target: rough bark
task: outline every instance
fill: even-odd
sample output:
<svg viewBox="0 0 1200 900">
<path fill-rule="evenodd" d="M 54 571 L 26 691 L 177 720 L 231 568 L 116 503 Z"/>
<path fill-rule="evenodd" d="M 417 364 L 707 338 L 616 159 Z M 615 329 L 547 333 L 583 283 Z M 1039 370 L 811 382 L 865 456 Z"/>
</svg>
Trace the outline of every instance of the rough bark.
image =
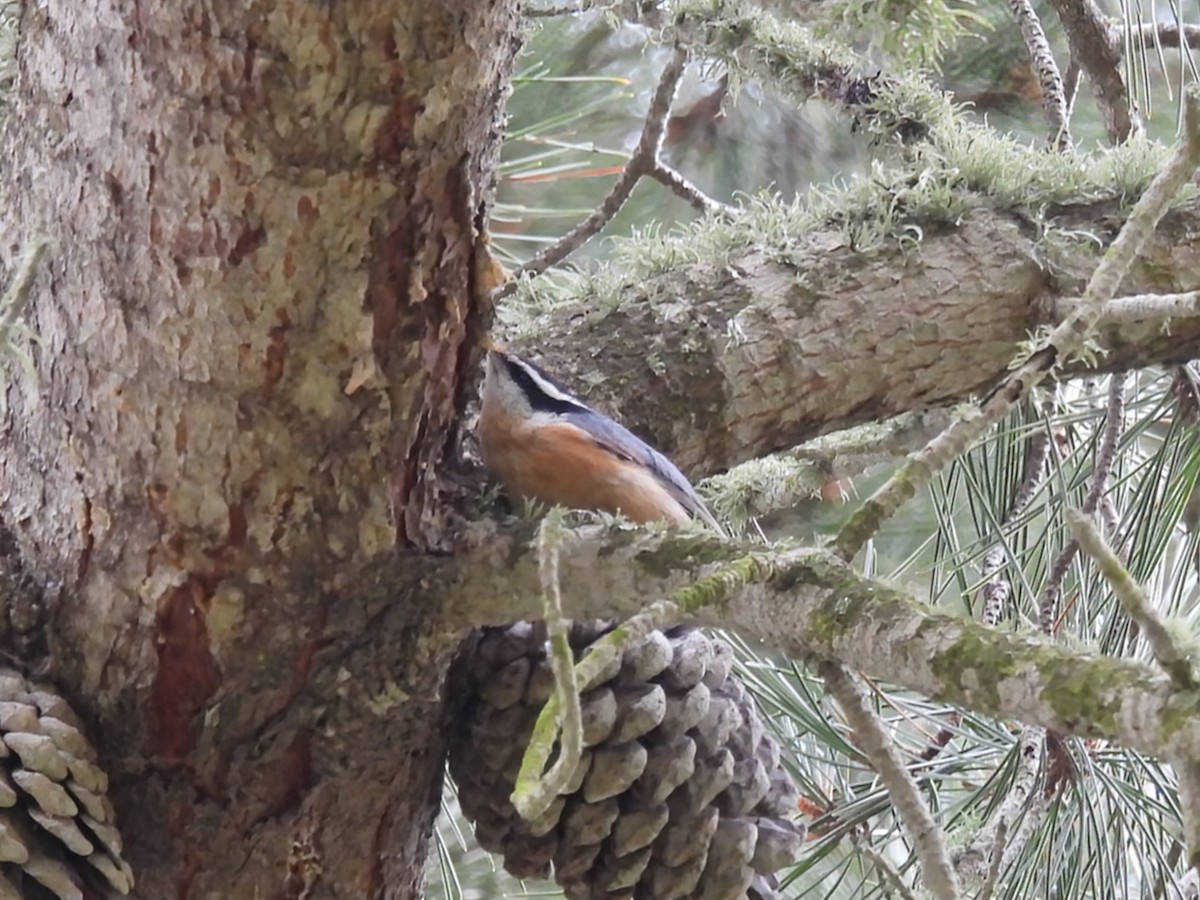
<svg viewBox="0 0 1200 900">
<path fill-rule="evenodd" d="M 27 7 L 20 50 L 20 75 L 4 135 L 6 234 L 50 237 L 57 249 L 32 298 L 35 376 L 13 375 L 0 445 L 1 513 L 23 561 L 23 590 L 5 600 L 6 637 L 29 664 L 43 664 L 90 720 L 110 773 L 141 897 L 417 897 L 441 771 L 442 676 L 462 621 L 445 618 L 439 584 L 399 576 L 437 564 L 483 580 L 451 582 L 468 595 L 517 564 L 507 544 L 447 563 L 434 556 L 452 544 L 453 491 L 444 477 L 489 311 L 482 239 L 506 78 L 516 46 L 515 1 L 186 3 L 102 0 Z M 786 264 L 758 252 L 665 275 L 633 290 L 617 316 L 556 316 L 540 342 L 551 366 L 584 385 L 598 374 L 600 399 L 628 398 L 620 411 L 702 472 L 856 421 L 957 398 L 991 385 L 1055 288 L 1015 219 L 982 211 L 957 228 L 930 229 L 917 258 L 862 258 L 816 234 Z M 1190 323 L 1164 336 L 1119 336 L 1111 365 L 1186 358 L 1200 336 Z M 1156 244 L 1156 264 L 1184 275 L 1155 289 L 1196 288 L 1191 243 Z M 842 653 L 832 630 L 823 652 Z"/>
<path fill-rule="evenodd" d="M 41 610 L 53 674 L 91 718 L 112 774 L 127 846 L 145 897 L 417 897 L 441 771 L 439 686 L 454 636 L 431 634 L 421 596 L 396 596 L 354 574 L 396 546 L 439 547 L 449 540 L 438 467 L 453 439 L 487 309 L 474 284 L 517 25 L 514 2 L 222 3 L 105 0 L 25 7 L 17 86 L 5 136 L 6 234 L 50 237 L 57 251 L 41 278 L 28 313 L 41 339 L 33 351 L 36 377 L 13 377 L 0 455 L 4 510 L 31 579 L 47 587 Z M 375 628 L 370 619 L 388 602 L 409 612 L 401 628 Z"/>
<path fill-rule="evenodd" d="M 957 403 L 994 388 L 1032 331 L 1049 321 L 1055 298 L 1076 296 L 1101 251 L 1092 241 L 1047 269 L 1047 249 L 1021 215 L 980 208 L 956 226 L 924 222 L 920 244 L 860 254 L 838 232 L 813 233 L 784 255 L 751 246 L 718 259 L 680 265 L 647 280 L 629 279 L 616 310 L 583 296 L 574 304 L 563 304 L 524 330 L 537 337 L 513 342 L 517 349 L 541 360 L 589 399 L 668 451 L 690 475 L 710 474 L 744 460 L 797 445 L 815 435 L 916 408 Z M 1193 237 L 1200 226 L 1200 206 L 1193 202 L 1164 221 L 1135 274 L 1123 287 L 1128 293 L 1187 291 L 1200 287 L 1200 246 Z M 1101 371 L 1178 362 L 1200 356 L 1200 317 L 1107 328 L 1101 335 Z M 1092 206 L 1059 210 L 1059 226 L 1096 232 L 1112 213 Z M 1080 359 L 1064 369 L 1066 374 L 1088 370 Z"/>
</svg>

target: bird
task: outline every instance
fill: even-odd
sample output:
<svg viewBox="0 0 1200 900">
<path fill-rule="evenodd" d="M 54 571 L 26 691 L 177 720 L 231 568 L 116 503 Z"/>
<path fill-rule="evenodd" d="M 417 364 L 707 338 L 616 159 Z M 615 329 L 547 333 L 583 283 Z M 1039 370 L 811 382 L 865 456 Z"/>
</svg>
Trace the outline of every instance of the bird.
<svg viewBox="0 0 1200 900">
<path fill-rule="evenodd" d="M 590 408 L 544 369 L 494 344 L 487 350 L 486 369 L 477 431 L 485 467 L 514 499 L 620 514 L 637 523 L 664 522 L 677 525 L 698 519 L 721 536 L 725 531 L 704 504 L 689 481 L 669 459 L 612 419 Z"/>
</svg>

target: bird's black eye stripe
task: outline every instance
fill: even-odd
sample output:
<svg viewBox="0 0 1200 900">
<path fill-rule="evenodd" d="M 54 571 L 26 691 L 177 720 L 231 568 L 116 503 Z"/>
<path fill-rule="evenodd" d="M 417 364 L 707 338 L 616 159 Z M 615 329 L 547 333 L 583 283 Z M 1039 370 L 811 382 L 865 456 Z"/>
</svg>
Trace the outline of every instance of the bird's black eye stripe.
<svg viewBox="0 0 1200 900">
<path fill-rule="evenodd" d="M 569 395 L 569 390 L 559 382 L 539 368 L 528 362 L 519 363 L 505 355 L 504 362 L 512 379 L 520 386 L 534 410 L 558 414 L 564 414 L 588 409 L 583 404 L 548 394 L 524 366 L 534 369 L 540 377 L 563 393 Z"/>
</svg>

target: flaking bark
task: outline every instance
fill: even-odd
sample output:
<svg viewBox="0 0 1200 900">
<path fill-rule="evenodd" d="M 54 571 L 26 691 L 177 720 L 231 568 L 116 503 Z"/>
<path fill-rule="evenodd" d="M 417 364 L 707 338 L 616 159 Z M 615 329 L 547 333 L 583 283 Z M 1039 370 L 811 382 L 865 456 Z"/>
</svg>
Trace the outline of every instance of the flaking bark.
<svg viewBox="0 0 1200 900">
<path fill-rule="evenodd" d="M 441 771 L 439 685 L 455 636 L 434 633 L 420 595 L 400 596 L 356 576 L 369 561 L 403 547 L 442 547 L 449 539 L 440 465 L 455 436 L 489 307 L 474 282 L 501 131 L 502 103 L 517 42 L 514 2 L 232 3 L 101 0 L 25 7 L 16 81 L 4 136 L 5 234 L 47 237 L 54 247 L 25 310 L 40 339 L 32 351 L 36 377 L 14 374 L 0 447 L 3 517 L 15 534 L 28 576 L 47 588 L 43 616 L 51 672 L 86 713 L 107 765 L 142 897 L 418 897 Z M 376 627 L 371 620 L 385 603 L 411 608 L 404 628 Z"/>
</svg>

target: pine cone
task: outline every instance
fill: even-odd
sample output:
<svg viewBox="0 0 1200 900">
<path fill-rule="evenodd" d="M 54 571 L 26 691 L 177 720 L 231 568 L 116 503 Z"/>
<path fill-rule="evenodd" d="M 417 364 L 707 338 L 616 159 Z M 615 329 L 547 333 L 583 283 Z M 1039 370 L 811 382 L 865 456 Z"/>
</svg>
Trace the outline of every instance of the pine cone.
<svg viewBox="0 0 1200 900">
<path fill-rule="evenodd" d="M 773 872 L 793 862 L 805 839 L 805 827 L 784 818 L 796 809 L 797 792 L 745 689 L 731 674 L 731 648 L 691 627 L 652 633 L 625 653 L 581 698 L 585 751 L 569 787 L 537 821 L 523 821 L 508 800 L 539 709 L 553 690 L 542 623 L 519 622 L 507 628 L 486 630 L 462 660 L 456 677 L 467 697 L 450 745 L 450 765 L 464 813 L 474 821 L 480 846 L 502 855 L 506 869 L 519 878 L 553 876 L 571 900 L 768 900 L 779 897 Z M 612 626 L 598 622 L 573 622 L 570 636 L 577 658 Z"/>
<path fill-rule="evenodd" d="M 121 856 L 122 842 L 114 823 L 114 811 L 106 795 L 108 782 L 75 714 L 59 695 L 31 684 L 13 670 L 0 670 L 0 900 L 21 900 L 26 897 L 51 896 L 67 900 L 84 900 L 84 885 L 100 883 L 125 896 L 133 887 L 133 872 Z M 84 859 L 100 879 L 84 877 L 88 868 L 78 865 Z"/>
</svg>

